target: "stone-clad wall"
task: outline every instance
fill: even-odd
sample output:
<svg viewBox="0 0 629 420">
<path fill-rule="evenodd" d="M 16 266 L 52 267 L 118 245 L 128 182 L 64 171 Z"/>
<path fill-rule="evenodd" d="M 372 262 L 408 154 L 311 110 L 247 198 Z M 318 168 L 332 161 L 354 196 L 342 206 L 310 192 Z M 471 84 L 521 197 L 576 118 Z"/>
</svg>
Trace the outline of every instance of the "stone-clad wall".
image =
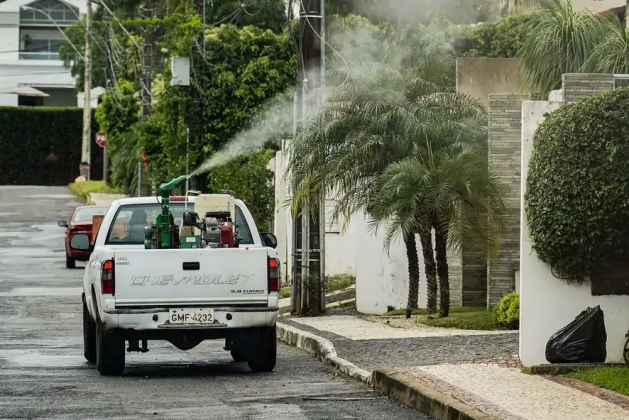
<svg viewBox="0 0 629 420">
<path fill-rule="evenodd" d="M 595 95 L 604 91 L 615 89 L 615 80 L 613 75 L 609 74 L 593 74 L 573 73 L 563 74 L 562 81 L 563 100 L 566 102 L 573 102 Z"/>
<path fill-rule="evenodd" d="M 484 306 L 487 298 L 487 266 L 482 251 L 474 249 L 465 249 L 463 253 L 462 263 L 462 306 Z"/>
<path fill-rule="evenodd" d="M 487 308 L 493 308 L 502 297 L 515 290 L 515 270 L 519 270 L 520 256 L 519 246 L 520 236 L 520 205 L 521 177 L 522 101 L 533 99 L 529 94 L 490 94 L 489 107 L 489 167 L 507 187 L 507 194 L 504 198 L 507 209 L 506 231 L 502 239 L 502 248 L 498 257 L 489 261 L 487 271 Z M 615 88 L 615 77 L 609 74 L 564 74 L 562 78 L 562 94 L 564 102 L 574 102 Z M 462 272 L 466 271 L 466 264 L 463 264 Z"/>
<path fill-rule="evenodd" d="M 507 209 L 506 230 L 503 235 L 501 243 L 502 246 L 498 256 L 489 260 L 487 271 L 487 291 L 486 300 L 488 308 L 493 308 L 501 298 L 515 289 L 515 270 L 519 269 L 520 227 L 521 153 L 522 101 L 532 99 L 530 94 L 504 94 L 490 94 L 489 103 L 489 167 L 505 186 L 507 193 L 503 199 Z"/>
<path fill-rule="evenodd" d="M 450 300 L 451 306 L 462 306 L 462 277 L 461 268 L 462 261 L 461 254 L 449 248 L 447 254 L 449 272 L 450 294 Z"/>
</svg>

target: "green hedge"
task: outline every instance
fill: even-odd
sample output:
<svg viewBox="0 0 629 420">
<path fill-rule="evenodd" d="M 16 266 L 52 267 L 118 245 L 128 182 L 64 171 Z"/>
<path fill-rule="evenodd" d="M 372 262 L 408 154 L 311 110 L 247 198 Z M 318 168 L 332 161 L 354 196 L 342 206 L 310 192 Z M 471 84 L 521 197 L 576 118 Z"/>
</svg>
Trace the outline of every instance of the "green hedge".
<svg viewBox="0 0 629 420">
<path fill-rule="evenodd" d="M 550 114 L 537 130 L 534 139 L 534 150 L 530 161 L 525 198 L 526 219 L 533 248 L 541 260 L 549 265 L 556 276 L 571 280 L 583 281 L 596 270 L 605 266 L 617 252 L 627 251 L 629 244 L 629 90 L 625 88 L 611 91 L 572 104 L 566 105 Z"/>
<path fill-rule="evenodd" d="M 0 107 L 0 185 L 69 185 L 79 174 L 79 166 L 81 158 L 82 126 L 83 110 L 78 108 L 22 107 Z M 91 167 L 92 180 L 102 180 L 102 149 L 92 140 Z M 92 123 L 92 139 L 97 131 L 96 125 Z"/>
</svg>

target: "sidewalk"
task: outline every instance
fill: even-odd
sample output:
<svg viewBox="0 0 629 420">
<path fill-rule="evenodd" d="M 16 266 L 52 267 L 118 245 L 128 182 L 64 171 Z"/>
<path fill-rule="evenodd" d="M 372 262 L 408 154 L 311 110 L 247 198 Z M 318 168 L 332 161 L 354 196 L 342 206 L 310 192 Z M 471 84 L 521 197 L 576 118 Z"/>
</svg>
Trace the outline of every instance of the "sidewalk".
<svg viewBox="0 0 629 420">
<path fill-rule="evenodd" d="M 522 373 L 518 356 L 518 333 L 507 331 L 471 331 L 420 326 L 416 329 L 393 328 L 385 324 L 370 322 L 346 311 L 344 315 L 335 315 L 316 318 L 301 318 L 281 317 L 281 323 L 330 341 L 335 355 L 372 374 L 370 379 L 377 389 L 390 397 L 418 408 L 439 419 L 572 420 L 629 419 L 626 401 L 609 402 L 582 391 L 542 377 Z"/>
</svg>

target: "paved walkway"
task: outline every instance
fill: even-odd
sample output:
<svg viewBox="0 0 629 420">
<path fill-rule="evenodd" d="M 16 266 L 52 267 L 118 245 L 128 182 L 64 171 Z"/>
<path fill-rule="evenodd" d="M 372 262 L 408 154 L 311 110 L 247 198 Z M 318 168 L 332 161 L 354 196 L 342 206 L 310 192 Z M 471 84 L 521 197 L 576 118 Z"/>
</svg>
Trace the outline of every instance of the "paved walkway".
<svg viewBox="0 0 629 420">
<path fill-rule="evenodd" d="M 376 368 L 391 367 L 398 369 L 424 385 L 450 396 L 487 414 L 505 420 L 587 420 L 629 419 L 628 400 L 618 396 L 621 401 L 603 400 L 594 395 L 539 376 L 522 374 L 518 356 L 518 332 L 495 332 L 458 330 L 419 326 L 415 329 L 394 328 L 384 324 L 371 322 L 348 314 L 313 318 L 282 318 L 282 322 L 325 338 L 334 344 L 338 356 L 348 360 L 363 369 L 370 371 Z"/>
<path fill-rule="evenodd" d="M 518 353 L 518 334 L 511 332 L 485 332 L 426 327 L 420 330 L 410 330 L 389 327 L 385 325 L 374 323 L 348 315 L 339 315 L 316 318 L 282 318 L 282 322 L 332 341 L 339 357 L 349 360 L 358 366 L 369 371 L 382 367 L 406 367 L 458 362 L 472 362 L 480 360 L 508 358 Z"/>
</svg>

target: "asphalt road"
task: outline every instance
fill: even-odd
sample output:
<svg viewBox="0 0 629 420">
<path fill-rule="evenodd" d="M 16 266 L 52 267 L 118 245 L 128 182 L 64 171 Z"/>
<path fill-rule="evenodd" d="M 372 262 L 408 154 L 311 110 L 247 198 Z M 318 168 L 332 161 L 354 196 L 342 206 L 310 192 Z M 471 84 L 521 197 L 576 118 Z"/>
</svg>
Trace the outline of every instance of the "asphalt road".
<svg viewBox="0 0 629 420">
<path fill-rule="evenodd" d="M 127 369 L 121 377 L 101 377 L 95 369 L 84 360 L 82 353 L 81 292 L 83 267 L 68 271 L 65 267 L 63 238 L 64 230 L 56 225 L 57 220 L 68 219 L 74 207 L 79 204 L 65 187 L 0 187 L 0 418 L 93 419 L 111 418 L 128 419 L 152 418 L 257 419 L 429 419 L 420 413 L 390 401 L 353 380 L 338 376 L 333 368 L 322 364 L 308 354 L 283 344 L 279 345 L 277 367 L 273 373 L 253 374 L 246 365 L 233 362 L 229 354 L 222 350 L 223 341 L 207 341 L 188 352 L 180 351 L 168 343 L 149 342 L 149 354 L 127 354 Z"/>
</svg>

